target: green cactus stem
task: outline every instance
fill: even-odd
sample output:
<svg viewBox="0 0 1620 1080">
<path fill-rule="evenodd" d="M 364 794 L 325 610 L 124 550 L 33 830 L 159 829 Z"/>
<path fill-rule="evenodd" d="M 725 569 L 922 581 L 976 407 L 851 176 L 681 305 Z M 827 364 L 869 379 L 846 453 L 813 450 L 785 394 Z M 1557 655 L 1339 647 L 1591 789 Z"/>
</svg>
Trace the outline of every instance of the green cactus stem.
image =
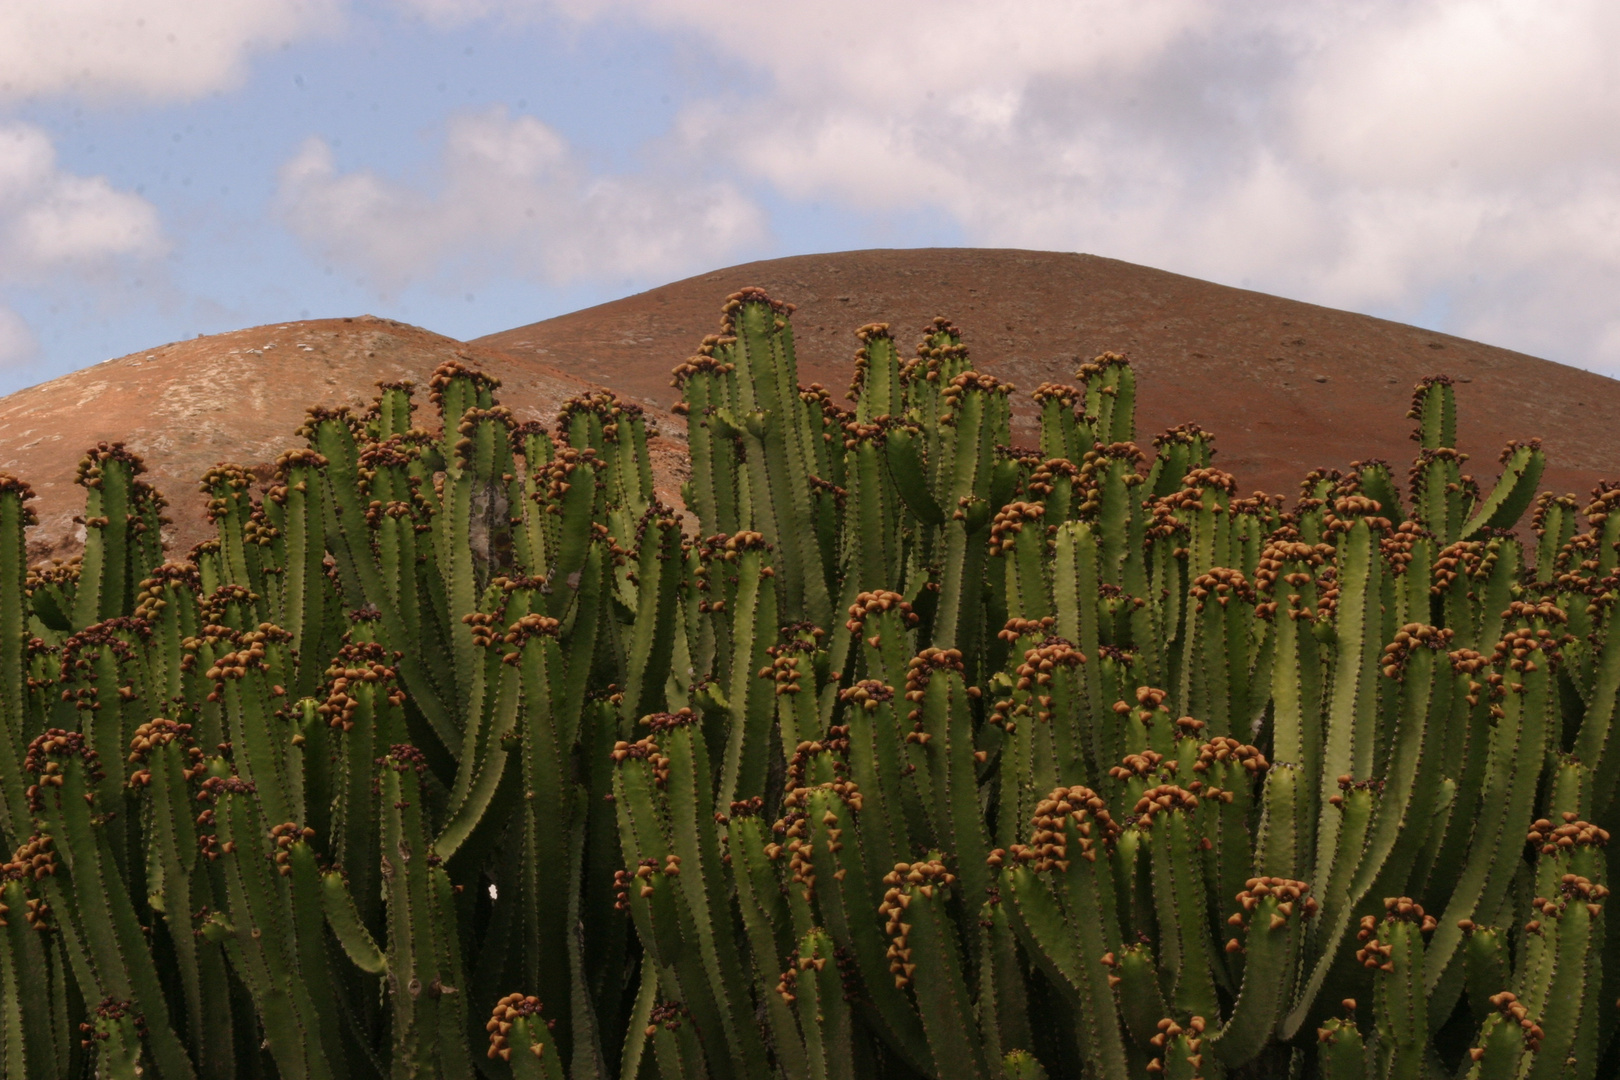
<svg viewBox="0 0 1620 1080">
<path fill-rule="evenodd" d="M 465 356 L 434 371 L 420 411 L 408 383 L 383 383 L 368 410 L 315 408 L 270 475 L 223 463 L 202 477 L 213 535 L 184 556 L 162 552 L 163 501 L 126 447 L 97 445 L 81 464 L 86 549 L 78 561 L 29 566 L 30 490 L 0 475 L 0 1073 L 32 1080 L 71 1075 L 787 1080 L 1319 1076 L 1597 1079 L 1619 1053 L 1620 935 L 1608 934 L 1606 845 L 1618 819 L 1620 483 L 1601 483 L 1587 499 L 1537 492 L 1546 461 L 1534 439 L 1510 443 L 1487 490 L 1464 470 L 1452 381 L 1436 375 L 1415 387 L 1411 469 L 1367 458 L 1304 476 L 1295 501 L 1241 490 L 1197 424 L 1136 440 L 1134 368 L 1111 352 L 1034 391 L 1027 438 L 1012 386 L 975 369 L 961 330 L 937 317 L 904 359 L 885 323 L 860 327 L 850 398 L 799 383 L 791 306 L 751 287 L 726 299 L 721 324 L 675 372 L 691 462 L 679 510 L 658 502 L 650 415 L 607 390 L 578 395 L 553 419 L 515 416 Z"/>
</svg>

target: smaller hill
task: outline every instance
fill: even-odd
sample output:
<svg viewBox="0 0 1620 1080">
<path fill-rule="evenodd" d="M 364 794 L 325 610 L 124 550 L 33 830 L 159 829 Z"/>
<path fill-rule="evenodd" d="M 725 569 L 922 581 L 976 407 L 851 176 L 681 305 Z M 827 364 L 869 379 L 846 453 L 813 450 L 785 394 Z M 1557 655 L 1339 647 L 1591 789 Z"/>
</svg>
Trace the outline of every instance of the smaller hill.
<svg viewBox="0 0 1620 1080">
<path fill-rule="evenodd" d="M 0 399 L 0 470 L 27 480 L 36 492 L 39 524 L 29 532 L 29 557 L 34 562 L 74 555 L 82 548 L 83 527 L 72 519 L 83 511 L 83 492 L 73 481 L 83 450 L 99 442 L 123 441 L 146 461 L 146 479 L 169 499 L 172 525 L 164 534 L 171 552 L 180 554 L 210 533 L 196 479 L 219 461 L 235 461 L 267 476 L 277 455 L 297 443 L 295 434 L 309 406 L 369 405 L 377 382 L 411 379 L 424 388 L 434 368 L 457 357 L 502 380 L 499 396 L 519 420 L 553 421 L 565 400 L 597 387 L 534 359 L 511 356 L 489 346 L 472 345 L 393 320 L 361 316 L 270 325 L 173 343 L 111 360 Z M 660 498 L 678 506 L 679 470 L 684 468 L 684 425 L 653 410 L 648 418 L 677 437 L 654 440 Z M 420 409 L 431 410 L 424 391 L 418 395 Z M 436 419 L 421 413 L 423 426 L 436 427 Z"/>
</svg>

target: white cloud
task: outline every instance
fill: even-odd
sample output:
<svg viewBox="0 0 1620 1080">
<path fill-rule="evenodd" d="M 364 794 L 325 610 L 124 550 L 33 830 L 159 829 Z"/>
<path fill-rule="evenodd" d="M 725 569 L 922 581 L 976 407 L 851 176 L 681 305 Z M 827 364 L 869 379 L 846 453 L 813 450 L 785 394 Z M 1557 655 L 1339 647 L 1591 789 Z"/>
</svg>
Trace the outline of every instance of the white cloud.
<svg viewBox="0 0 1620 1080">
<path fill-rule="evenodd" d="M 493 14 L 519 15 L 536 14 L 541 5 L 533 3 L 516 3 L 499 0 L 401 0 L 400 6 L 433 23 L 446 26 L 458 26 Z"/>
<path fill-rule="evenodd" d="M 798 200 L 836 200 L 866 212 L 941 213 L 975 244 L 1087 250 L 1325 303 L 1413 316 L 1444 297 L 1453 331 L 1620 374 L 1620 319 L 1613 302 L 1620 265 L 1620 13 L 1611 0 L 1572 0 L 1554 5 L 1498 0 L 1370 0 L 1259 5 L 1246 0 L 1002 0 L 833 0 L 792 6 L 724 0 L 406 0 L 441 23 L 485 17 L 639 21 L 765 76 L 765 93 L 700 95 L 682 110 L 676 137 L 703 168 L 728 164 Z"/>
<path fill-rule="evenodd" d="M 21 366 L 34 358 L 37 352 L 37 340 L 23 318 L 10 308 L 0 305 L 0 371 Z"/>
<path fill-rule="evenodd" d="M 138 195 L 115 189 L 106 178 L 77 175 L 60 169 L 49 135 L 38 128 L 22 123 L 0 123 L 0 283 L 32 284 L 64 270 L 92 274 L 121 259 L 149 259 L 162 254 L 167 248 L 155 207 Z"/>
<path fill-rule="evenodd" d="M 106 281 L 119 267 L 151 261 L 169 250 L 155 208 L 140 196 L 116 189 L 106 178 L 82 176 L 60 169 L 49 135 L 30 124 L 0 122 L 0 287 L 60 288 L 66 278 L 77 295 Z M 37 355 L 37 340 L 23 318 L 0 300 L 0 369 L 18 366 Z"/>
<path fill-rule="evenodd" d="M 1392 10 L 1388 18 L 1366 24 L 1320 53 L 1320 63 L 1301 84 L 1297 112 L 1301 153 L 1319 156 L 1344 177 L 1379 183 L 1423 181 L 1446 176 L 1454 162 L 1471 177 L 1523 182 L 1563 167 L 1614 163 L 1620 148 L 1620 77 L 1613 62 L 1620 39 L 1620 8 L 1608 2 L 1572 2 L 1549 5 L 1513 3 L 1461 3 L 1452 1 Z"/>
<path fill-rule="evenodd" d="M 693 269 L 727 256 L 763 236 L 762 213 L 732 185 L 654 175 L 594 176 L 558 132 L 532 117 L 509 117 L 503 108 L 454 117 L 448 126 L 435 190 L 420 190 L 365 171 L 340 172 L 330 145 L 313 138 L 281 169 L 279 199 L 288 226 L 309 246 L 334 263 L 360 268 L 380 290 L 393 291 L 423 279 L 444 279 L 453 267 L 459 283 L 500 272 L 554 283 L 656 277 Z"/>
<path fill-rule="evenodd" d="M 189 99 L 240 83 L 248 54 L 336 27 L 341 14 L 341 0 L 127 0 L 6 0 L 0 4 L 0 99 L 65 94 L 100 100 L 130 96 L 152 100 Z"/>
</svg>

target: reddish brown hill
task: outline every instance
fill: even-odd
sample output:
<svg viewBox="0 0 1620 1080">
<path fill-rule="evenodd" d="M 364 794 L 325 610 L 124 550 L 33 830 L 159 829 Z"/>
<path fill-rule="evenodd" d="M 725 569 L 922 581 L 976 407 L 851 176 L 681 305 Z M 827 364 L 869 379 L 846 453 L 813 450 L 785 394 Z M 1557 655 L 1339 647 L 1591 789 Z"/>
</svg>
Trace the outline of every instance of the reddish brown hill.
<svg viewBox="0 0 1620 1080">
<path fill-rule="evenodd" d="M 1482 483 L 1495 479 L 1497 454 L 1507 440 L 1542 437 L 1551 458 L 1544 485 L 1584 495 L 1599 478 L 1620 476 L 1620 381 L 1513 352 L 1380 319 L 1301 303 L 1095 256 L 1014 250 L 934 249 L 861 251 L 763 261 L 700 275 L 617 301 L 479 339 L 479 343 L 564 368 L 652 404 L 673 402 L 667 371 L 716 327 L 722 297 L 752 284 L 798 305 L 793 319 L 802 380 L 839 388 L 849 383 L 857 326 L 886 320 L 906 350 L 932 316 L 944 314 L 960 325 L 978 367 L 1013 381 L 1025 393 L 1045 381 L 1071 382 L 1076 361 L 1110 349 L 1132 356 L 1138 375 L 1141 438 L 1189 420 L 1216 432 L 1220 466 L 1237 474 L 1243 488 L 1292 494 L 1306 470 L 1371 457 L 1386 457 L 1402 474 L 1412 455 L 1406 411 L 1415 380 L 1440 371 L 1458 378 L 1459 439 Z"/>
<path fill-rule="evenodd" d="M 265 466 L 293 444 L 308 405 L 369 404 L 377 381 L 411 379 L 424 387 L 435 366 L 458 355 L 502 380 L 501 399 L 520 420 L 553 421 L 562 403 L 593 386 L 532 359 L 507 355 L 487 346 L 471 345 L 392 320 L 365 316 L 265 326 L 175 343 L 109 361 L 0 399 L 0 469 L 29 481 L 37 493 L 40 523 L 29 535 L 30 556 L 37 559 L 70 555 L 81 547 L 83 529 L 71 519 L 83 509 L 83 492 L 72 482 L 82 450 L 101 441 L 124 441 L 145 459 L 147 477 L 171 502 L 172 535 L 165 535 L 171 549 L 182 552 L 207 533 L 196 478 L 219 460 Z M 684 466 L 683 427 L 655 413 L 651 419 L 678 437 L 655 441 L 661 496 L 676 501 L 679 484 L 670 470 Z"/>
<path fill-rule="evenodd" d="M 174 544 L 182 550 L 204 533 L 194 479 L 218 460 L 263 465 L 290 443 L 307 405 L 368 402 L 378 379 L 425 378 L 436 365 L 460 352 L 504 380 L 502 398 L 523 419 L 552 419 L 563 400 L 593 385 L 606 385 L 649 406 L 667 437 L 656 442 L 662 498 L 677 501 L 682 429 L 663 412 L 673 401 L 667 373 L 716 325 L 723 297 L 744 285 L 759 285 L 799 306 L 794 318 L 803 381 L 842 387 L 849 379 L 856 326 L 888 320 L 902 343 L 913 341 L 930 318 L 943 313 L 960 324 L 978 365 L 1030 390 L 1043 381 L 1071 381 L 1076 361 L 1106 350 L 1127 352 L 1137 364 L 1142 437 L 1188 420 L 1217 432 L 1221 466 L 1236 473 L 1245 488 L 1289 493 L 1306 470 L 1379 455 L 1401 466 L 1412 457 L 1405 412 L 1413 382 L 1436 371 L 1458 377 L 1460 439 L 1483 482 L 1495 477 L 1495 454 L 1509 438 L 1543 437 L 1551 459 L 1545 486 L 1584 494 L 1600 477 L 1620 475 L 1620 382 L 1517 353 L 1404 325 L 1231 288 L 1096 256 L 1007 250 L 936 249 L 862 251 L 757 262 L 694 277 L 625 299 L 466 343 L 370 316 L 267 326 L 164 346 L 105 363 L 0 399 L 0 470 L 28 479 L 39 493 L 41 522 L 29 539 L 36 558 L 76 551 L 81 493 L 71 482 L 82 449 L 99 441 L 125 440 L 148 460 L 151 480 L 173 501 Z M 1026 414 L 1021 436 L 1034 441 Z"/>
</svg>

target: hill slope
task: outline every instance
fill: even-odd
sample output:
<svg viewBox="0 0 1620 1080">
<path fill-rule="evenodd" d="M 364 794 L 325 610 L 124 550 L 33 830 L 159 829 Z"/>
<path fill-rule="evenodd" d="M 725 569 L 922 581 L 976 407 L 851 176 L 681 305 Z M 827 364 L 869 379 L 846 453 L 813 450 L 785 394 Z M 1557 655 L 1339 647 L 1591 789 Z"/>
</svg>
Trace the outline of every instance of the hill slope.
<svg viewBox="0 0 1620 1080">
<path fill-rule="evenodd" d="M 1459 440 L 1482 484 L 1495 478 L 1497 454 L 1508 440 L 1542 437 L 1550 459 L 1543 486 L 1584 495 L 1599 478 L 1620 476 L 1620 381 L 1514 352 L 1392 322 L 1247 291 L 1097 256 L 1016 250 L 928 249 L 859 251 L 761 261 L 704 274 L 610 303 L 478 339 L 479 343 L 566 369 L 651 404 L 673 402 L 667 371 L 717 326 L 721 299 L 742 286 L 757 285 L 798 306 L 793 319 L 802 380 L 842 389 L 850 381 L 857 326 L 888 321 L 905 351 L 931 317 L 944 314 L 959 325 L 977 367 L 1017 384 L 1022 401 L 1041 382 L 1071 382 L 1077 361 L 1108 350 L 1128 354 L 1138 370 L 1139 440 L 1189 420 L 1216 433 L 1220 467 L 1236 474 L 1242 487 L 1292 495 L 1303 473 L 1317 466 L 1343 467 L 1355 458 L 1386 457 L 1401 475 L 1413 455 L 1405 414 L 1414 382 L 1439 371 L 1458 378 Z"/>
<path fill-rule="evenodd" d="M 499 395 L 518 420 L 554 421 L 562 403 L 593 385 L 530 359 L 514 357 L 391 320 L 364 316 L 270 325 L 174 343 L 109 361 L 0 399 L 0 471 L 15 474 L 33 485 L 40 522 L 29 534 L 29 555 L 35 560 L 72 555 L 82 546 L 83 527 L 71 520 L 83 510 L 83 491 L 73 483 L 81 452 L 100 441 L 123 441 L 144 458 L 148 471 L 144 478 L 168 498 L 174 524 L 164 537 L 178 556 L 209 532 L 196 480 L 214 463 L 227 460 L 253 467 L 267 479 L 276 456 L 298 442 L 294 435 L 310 405 L 368 405 L 378 381 L 411 379 L 424 389 L 434 367 L 457 356 L 503 380 Z M 679 490 L 670 468 L 683 465 L 684 442 L 655 442 L 661 492 L 668 502 Z M 418 395 L 422 426 L 436 426 L 424 391 Z M 683 427 L 655 414 L 650 418 L 680 436 Z"/>
<path fill-rule="evenodd" d="M 1077 362 L 1109 349 L 1130 354 L 1139 372 L 1139 438 L 1188 420 L 1216 432 L 1220 466 L 1238 475 L 1241 487 L 1289 494 L 1306 470 L 1378 455 L 1395 463 L 1398 475 L 1413 455 L 1405 413 L 1414 381 L 1437 371 L 1458 377 L 1459 439 L 1482 483 L 1495 478 L 1495 454 L 1509 438 L 1543 437 L 1551 460 L 1543 486 L 1584 495 L 1599 478 L 1620 474 L 1620 381 L 1483 344 L 1094 256 L 1010 250 L 933 249 L 858 251 L 756 262 L 692 277 L 641 294 L 466 343 L 374 316 L 280 324 L 171 344 L 104 363 L 0 399 L 0 468 L 34 484 L 41 521 L 29 539 L 33 558 L 61 557 L 77 551 L 82 493 L 71 481 L 83 449 L 99 441 L 124 440 L 147 460 L 151 480 L 173 503 L 173 546 L 181 552 L 205 533 L 195 478 L 219 460 L 264 467 L 289 445 L 308 405 L 365 404 L 378 380 L 425 379 L 442 362 L 460 354 L 503 380 L 502 399 L 520 419 L 552 420 L 563 400 L 602 384 L 646 405 L 665 436 L 654 443 L 661 498 L 675 503 L 683 466 L 682 423 L 664 412 L 674 400 L 668 373 L 715 326 L 726 294 L 754 284 L 798 305 L 794 320 L 803 382 L 847 386 L 859 325 L 889 321 L 904 349 L 935 314 L 957 321 L 979 367 L 1018 384 L 1020 402 L 1041 382 L 1069 382 Z M 1034 443 L 1034 428 L 1025 412 L 1019 440 Z"/>
</svg>

